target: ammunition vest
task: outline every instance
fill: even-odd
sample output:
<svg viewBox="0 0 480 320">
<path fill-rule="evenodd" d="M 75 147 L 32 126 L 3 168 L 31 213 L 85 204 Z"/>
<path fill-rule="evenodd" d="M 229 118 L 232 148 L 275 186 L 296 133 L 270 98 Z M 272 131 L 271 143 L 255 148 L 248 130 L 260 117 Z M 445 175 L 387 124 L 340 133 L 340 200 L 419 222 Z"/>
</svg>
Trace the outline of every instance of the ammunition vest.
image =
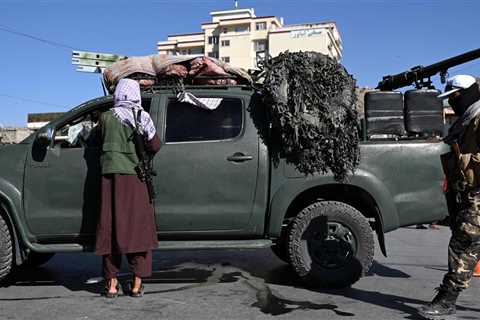
<svg viewBox="0 0 480 320">
<path fill-rule="evenodd" d="M 120 120 L 115 117 L 112 111 L 107 111 L 102 114 L 101 123 L 103 140 L 101 160 L 102 174 L 136 174 L 135 168 L 139 162 L 134 143 L 132 140 L 133 134 L 133 129 L 126 125 L 122 124 Z"/>
<path fill-rule="evenodd" d="M 469 190 L 480 187 L 480 116 L 475 117 L 467 127 L 458 144 L 459 148 L 459 152 L 458 156 L 453 150 L 448 153 L 441 156 L 443 168 L 449 183 L 449 187 L 458 192 L 459 191 Z"/>
</svg>

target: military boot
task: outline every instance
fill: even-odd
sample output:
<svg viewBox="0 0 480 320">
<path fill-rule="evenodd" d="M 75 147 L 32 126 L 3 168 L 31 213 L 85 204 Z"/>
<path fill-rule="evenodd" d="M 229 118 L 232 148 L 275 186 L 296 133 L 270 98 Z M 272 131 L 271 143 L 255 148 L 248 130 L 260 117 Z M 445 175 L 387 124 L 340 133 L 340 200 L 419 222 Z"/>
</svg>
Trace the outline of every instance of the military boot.
<svg viewBox="0 0 480 320">
<path fill-rule="evenodd" d="M 432 302 L 420 308 L 419 312 L 424 318 L 434 320 L 451 320 L 456 319 L 456 308 L 455 304 L 458 297 L 460 291 L 455 290 L 441 286 L 437 288 L 438 292 L 432 301 Z"/>
</svg>

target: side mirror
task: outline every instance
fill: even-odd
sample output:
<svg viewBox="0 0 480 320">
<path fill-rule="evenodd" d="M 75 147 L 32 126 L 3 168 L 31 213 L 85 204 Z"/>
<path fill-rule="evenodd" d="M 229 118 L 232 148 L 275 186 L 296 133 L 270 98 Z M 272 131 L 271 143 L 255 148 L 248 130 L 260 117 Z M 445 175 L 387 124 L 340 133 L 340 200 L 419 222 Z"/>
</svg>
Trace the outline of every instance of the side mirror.
<svg viewBox="0 0 480 320">
<path fill-rule="evenodd" d="M 48 126 L 41 129 L 40 130 L 37 135 L 35 140 L 38 145 L 45 148 L 52 145 L 54 137 L 54 129 Z"/>
</svg>

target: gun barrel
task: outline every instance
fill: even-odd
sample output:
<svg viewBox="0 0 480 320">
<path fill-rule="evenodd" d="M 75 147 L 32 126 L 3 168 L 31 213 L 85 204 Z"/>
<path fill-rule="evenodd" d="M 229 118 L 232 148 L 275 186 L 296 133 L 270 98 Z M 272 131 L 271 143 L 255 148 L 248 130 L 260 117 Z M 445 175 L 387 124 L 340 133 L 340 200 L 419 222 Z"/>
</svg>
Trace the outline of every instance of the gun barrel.
<svg viewBox="0 0 480 320">
<path fill-rule="evenodd" d="M 398 74 L 385 76 L 383 78 L 376 88 L 384 91 L 389 90 L 393 90 L 410 85 L 418 81 L 432 76 L 440 72 L 446 72 L 449 68 L 480 58 L 480 48 L 479 48 L 441 61 L 424 67 L 422 66 L 415 67 L 407 71 Z"/>
</svg>

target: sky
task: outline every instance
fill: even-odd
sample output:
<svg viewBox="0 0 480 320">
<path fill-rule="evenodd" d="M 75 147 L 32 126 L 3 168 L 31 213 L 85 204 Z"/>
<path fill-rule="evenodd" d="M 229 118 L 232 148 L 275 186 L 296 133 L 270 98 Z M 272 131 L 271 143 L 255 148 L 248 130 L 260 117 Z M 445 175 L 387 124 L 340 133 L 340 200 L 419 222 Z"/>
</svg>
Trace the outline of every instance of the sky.
<svg viewBox="0 0 480 320">
<path fill-rule="evenodd" d="M 0 0 L 0 126 L 26 126 L 28 113 L 66 111 L 90 99 L 103 95 L 99 74 L 77 72 L 71 62 L 72 49 L 135 56 L 156 54 L 156 42 L 166 40 L 169 34 L 201 32 L 201 23 L 210 22 L 209 12 L 234 8 L 234 0 L 176 0 L 172 1 L 156 0 L 84 0 L 80 1 L 40 0 Z M 239 8 L 254 8 L 257 16 L 283 16 L 285 24 L 335 21 L 343 39 L 343 57 L 341 62 L 357 81 L 358 86 L 375 87 L 384 75 L 395 74 L 419 65 L 427 65 L 480 47 L 480 0 L 258 0 L 254 1 L 238 0 Z M 480 76 L 480 59 L 448 70 L 451 75 L 463 73 Z M 438 88 L 443 89 L 436 76 L 434 82 Z"/>
</svg>

